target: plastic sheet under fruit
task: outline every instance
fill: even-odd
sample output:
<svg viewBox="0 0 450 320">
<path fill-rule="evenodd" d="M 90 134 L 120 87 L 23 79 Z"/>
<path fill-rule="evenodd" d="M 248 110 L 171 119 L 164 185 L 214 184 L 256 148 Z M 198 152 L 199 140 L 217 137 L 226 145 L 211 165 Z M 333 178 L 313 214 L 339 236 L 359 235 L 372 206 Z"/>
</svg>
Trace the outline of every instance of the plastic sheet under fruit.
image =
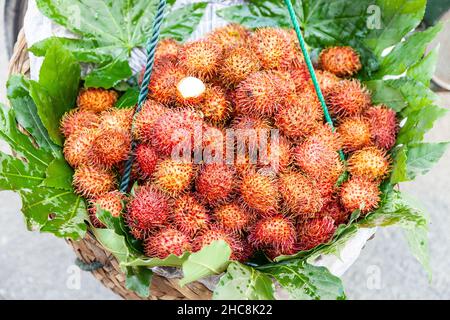
<svg viewBox="0 0 450 320">
<path fill-rule="evenodd" d="M 374 227 L 370 229 L 361 229 L 356 233 L 354 237 L 348 240 L 345 246 L 341 251 L 339 257 L 334 255 L 323 255 L 309 262 L 315 265 L 327 267 L 335 276 L 341 276 L 356 260 L 365 244 L 374 234 L 376 230 Z M 41 14 L 36 5 L 35 0 L 30 0 L 28 10 L 25 18 L 24 29 L 27 42 L 29 47 L 37 42 L 52 36 L 76 38 L 76 36 L 64 28 L 54 23 L 49 19 Z M 237 0 L 222 1 L 216 0 L 210 0 L 204 16 L 199 26 L 190 38 L 193 40 L 200 38 L 205 34 L 220 26 L 226 25 L 226 22 L 216 15 L 215 11 L 221 8 L 235 4 L 243 3 L 243 1 Z M 138 73 L 142 68 L 145 63 L 146 55 L 144 49 L 136 48 L 132 53 L 129 63 L 134 73 Z M 182 278 L 182 273 L 180 269 L 167 267 L 157 267 L 152 269 L 155 273 L 168 278 Z M 30 53 L 30 60 L 31 78 L 36 81 L 39 76 L 39 72 L 43 59 Z M 213 276 L 200 280 L 209 290 L 214 290 L 221 275 Z M 175 6 L 179 6 L 190 3 L 199 1 L 178 0 Z M 278 288 L 277 293 L 278 298 L 283 298 L 287 297 L 281 288 Z M 85 65 L 83 72 L 88 72 L 90 67 L 89 65 Z"/>
</svg>

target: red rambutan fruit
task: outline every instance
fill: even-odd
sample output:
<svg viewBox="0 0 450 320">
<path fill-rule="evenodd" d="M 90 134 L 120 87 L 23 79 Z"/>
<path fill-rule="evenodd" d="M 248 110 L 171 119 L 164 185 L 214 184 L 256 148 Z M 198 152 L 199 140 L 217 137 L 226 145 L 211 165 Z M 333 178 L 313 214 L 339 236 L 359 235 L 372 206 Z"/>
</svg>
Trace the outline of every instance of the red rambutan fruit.
<svg viewBox="0 0 450 320">
<path fill-rule="evenodd" d="M 188 190 L 194 177 L 194 167 L 193 163 L 176 160 L 169 159 L 165 159 L 157 163 L 153 176 L 153 183 L 158 189 L 171 196 L 176 196 Z"/>
<path fill-rule="evenodd" d="M 101 129 L 97 134 L 94 140 L 90 151 L 91 163 L 95 165 L 101 166 L 106 168 L 110 168 L 127 159 L 129 155 L 131 147 L 131 137 L 129 133 L 121 130 L 107 129 Z"/>
<path fill-rule="evenodd" d="M 175 103 L 177 95 L 177 86 L 182 79 L 186 77 L 186 73 L 184 69 L 179 66 L 170 63 L 166 63 L 158 67 L 152 74 L 149 86 L 149 93 L 151 98 L 160 103 L 164 104 L 168 104 Z"/>
<path fill-rule="evenodd" d="M 180 110 L 169 110 L 164 114 L 154 123 L 150 138 L 149 140 L 156 150 L 162 154 L 169 157 L 174 150 L 174 148 L 188 147 L 189 143 L 192 149 L 192 142 L 196 126 L 198 126 L 202 131 L 203 123 L 202 119 L 194 110 L 188 109 L 182 109 Z"/>
<path fill-rule="evenodd" d="M 249 75 L 260 70 L 261 66 L 257 56 L 253 51 L 246 47 L 237 47 L 237 48 L 230 50 L 225 57 L 222 63 L 220 70 L 220 76 L 224 84 L 229 87 L 233 87 L 237 85 L 242 81 L 246 79 Z"/>
<path fill-rule="evenodd" d="M 327 99 L 327 104 L 330 110 L 333 115 L 341 117 L 361 115 L 370 104 L 371 102 L 371 96 L 365 87 L 363 87 L 359 81 L 355 79 L 349 80 L 342 80 L 330 91 L 326 97 Z"/>
<path fill-rule="evenodd" d="M 81 90 L 77 98 L 77 105 L 81 110 L 86 111 L 91 111 L 96 113 L 104 111 L 113 107 L 117 101 L 118 97 L 118 93 L 112 90 L 107 90 L 100 88 L 86 88 Z"/>
<path fill-rule="evenodd" d="M 303 251 L 309 250 L 321 244 L 326 243 L 333 237 L 336 227 L 333 219 L 328 216 L 323 217 L 315 218 L 304 220 L 297 225 L 298 234 L 299 248 L 302 252 Z"/>
<path fill-rule="evenodd" d="M 390 157 L 387 155 L 385 150 L 377 147 L 366 147 L 353 153 L 348 160 L 348 169 L 352 176 L 362 176 L 366 177 L 370 179 L 377 180 L 382 179 L 388 175 L 390 168 Z"/>
<path fill-rule="evenodd" d="M 272 177 L 255 172 L 253 173 L 249 173 L 243 176 L 240 185 L 240 190 L 243 202 L 249 208 L 257 211 L 264 215 L 275 215 L 278 211 L 278 203 L 279 197 L 277 180 Z"/>
<path fill-rule="evenodd" d="M 332 199 L 325 204 L 320 212 L 321 213 L 318 213 L 317 217 L 330 217 L 333 219 L 336 226 L 347 223 L 348 220 L 350 216 L 350 214 L 344 210 L 338 200 Z"/>
<path fill-rule="evenodd" d="M 147 178 L 151 177 L 155 171 L 158 159 L 158 156 L 154 148 L 148 145 L 144 144 L 139 144 L 135 151 L 136 159 L 141 177 Z"/>
<path fill-rule="evenodd" d="M 275 117 L 275 123 L 283 134 L 288 137 L 294 139 L 298 139 L 303 138 L 312 133 L 318 125 L 318 122 L 322 120 L 323 114 L 320 104 L 316 100 L 306 95 L 303 97 L 293 96 L 289 98 L 279 110 Z"/>
<path fill-rule="evenodd" d="M 62 118 L 60 124 L 60 129 L 63 135 L 67 138 L 73 134 L 81 130 L 86 129 L 93 129 L 98 127 L 99 121 L 99 117 L 94 112 L 90 111 L 85 111 L 78 109 L 73 109 L 65 114 Z"/>
<path fill-rule="evenodd" d="M 316 77 L 318 81 L 319 85 L 324 96 L 327 96 L 333 89 L 336 85 L 338 85 L 341 80 L 341 79 L 334 74 L 330 72 L 323 70 L 316 70 Z"/>
<path fill-rule="evenodd" d="M 378 187 L 378 183 L 367 178 L 363 177 L 351 177 L 350 179 L 342 184 L 340 190 L 340 200 L 343 207 L 346 211 L 351 212 L 360 209 L 363 214 L 370 212 L 377 207 L 380 200 L 380 192 Z"/>
<path fill-rule="evenodd" d="M 177 256 L 181 256 L 184 252 L 188 252 L 192 249 L 190 241 L 188 237 L 183 233 L 175 229 L 171 228 L 165 228 L 152 235 L 145 241 L 144 248 L 144 252 L 146 256 L 151 257 L 155 257 L 160 259 L 164 259 L 173 254 Z"/>
<path fill-rule="evenodd" d="M 203 165 L 197 178 L 195 184 L 197 193 L 200 199 L 206 203 L 213 206 L 223 203 L 230 198 L 235 189 L 235 180 L 234 171 L 231 167 L 224 164 L 214 163 Z"/>
<path fill-rule="evenodd" d="M 75 133 L 71 135 L 65 140 L 63 152 L 66 160 L 73 168 L 75 168 L 81 165 L 86 165 L 90 163 L 90 151 L 98 133 L 98 129 L 85 129 Z"/>
<path fill-rule="evenodd" d="M 287 218 L 281 215 L 277 215 L 272 217 L 267 217 L 260 220 L 253 226 L 248 239 L 253 246 L 259 249 L 272 248 L 283 251 L 290 251 L 295 246 L 296 240 L 296 231 L 293 223 Z"/>
<path fill-rule="evenodd" d="M 339 136 L 343 146 L 343 150 L 347 153 L 360 149 L 366 146 L 371 144 L 371 139 L 370 126 L 368 121 L 361 117 L 358 116 L 354 117 L 349 117 L 344 119 L 339 125 L 337 129 Z"/>
<path fill-rule="evenodd" d="M 193 251 L 195 252 L 199 251 L 204 247 L 211 244 L 212 242 L 222 240 L 226 242 L 230 247 L 232 252 L 230 259 L 233 260 L 241 260 L 242 256 L 244 252 L 244 244 L 236 236 L 214 226 L 209 229 L 204 231 L 195 238 L 193 242 Z"/>
<path fill-rule="evenodd" d="M 202 113 L 205 119 L 210 122 L 216 124 L 225 122 L 228 118 L 230 114 L 231 109 L 231 105 L 227 98 L 225 93 L 221 87 L 215 86 L 209 86 L 206 90 L 204 99 L 202 103 L 198 105 L 198 108 Z"/>
<path fill-rule="evenodd" d="M 341 47 L 332 47 L 322 50 L 319 56 L 319 64 L 321 68 L 334 74 L 340 77 L 348 77 L 353 75 L 357 73 L 362 67 L 359 57 L 359 55 L 352 47 L 346 46 Z"/>
<path fill-rule="evenodd" d="M 96 217 L 97 211 L 97 205 L 101 209 L 107 211 L 114 217 L 118 217 L 121 215 L 123 208 L 123 204 L 122 202 L 124 198 L 122 194 L 118 191 L 111 191 L 104 194 L 102 194 L 90 200 L 89 216 L 92 223 L 96 228 L 103 228 L 104 226 L 102 222 Z"/>
<path fill-rule="evenodd" d="M 301 173 L 299 172 L 290 172 L 281 175 L 279 181 L 279 190 L 282 197 L 287 208 L 294 216 L 307 217 L 311 216 L 320 211 L 323 205 L 323 200 L 319 191 L 316 186 L 315 182 Z"/>
<path fill-rule="evenodd" d="M 135 139 L 149 143 L 150 143 L 152 135 L 153 127 L 157 120 L 163 115 L 170 110 L 162 105 L 153 100 L 147 99 L 139 113 L 135 116 L 133 131 L 133 135 Z"/>
<path fill-rule="evenodd" d="M 213 213 L 214 218 L 216 223 L 220 228 L 230 232 L 235 232 L 239 233 L 244 231 L 248 228 L 250 224 L 254 219 L 251 213 L 244 209 L 243 207 L 236 203 L 228 203 L 216 208 Z"/>
<path fill-rule="evenodd" d="M 114 175 L 109 171 L 104 169 L 91 166 L 84 166 L 84 165 L 75 169 L 73 177 L 73 185 L 76 192 L 82 196 L 92 198 L 108 192 L 112 190 L 116 185 L 116 181 Z"/>
<path fill-rule="evenodd" d="M 134 108 L 130 108 L 126 109 L 113 109 L 102 112 L 100 116 L 100 122 L 99 129 L 112 129 L 119 130 L 127 132 L 131 132 L 132 123 L 133 119 L 134 112 Z"/>
<path fill-rule="evenodd" d="M 225 137 L 224 133 L 221 129 L 211 126 L 205 125 L 203 129 L 202 142 L 202 158 L 205 163 L 220 162 L 224 159 L 226 155 L 225 151 Z"/>
<path fill-rule="evenodd" d="M 295 85 L 297 93 L 299 93 L 303 92 L 306 88 L 310 88 L 313 85 L 311 79 L 307 65 L 304 63 L 300 63 L 298 66 L 289 70 L 290 75 Z"/>
<path fill-rule="evenodd" d="M 371 107 L 366 111 L 365 116 L 369 122 L 371 135 L 374 142 L 377 146 L 384 149 L 389 150 L 395 145 L 396 137 L 399 127 L 398 120 L 397 120 L 395 111 L 391 109 L 384 105 L 378 105 L 380 106 Z"/>
<path fill-rule="evenodd" d="M 276 258 L 280 256 L 288 255 L 292 255 L 298 252 L 296 245 L 289 248 L 286 248 L 283 250 L 279 248 L 264 248 L 264 252 L 269 259 L 273 261 Z"/>
<path fill-rule="evenodd" d="M 209 227 L 210 218 L 209 217 L 208 212 L 204 206 L 198 202 L 196 198 L 189 194 L 185 194 L 175 200 L 173 207 L 172 218 L 173 223 L 177 228 L 179 230 L 185 233 L 190 236 L 194 236 L 196 233 Z"/>
<path fill-rule="evenodd" d="M 339 134 L 335 129 L 334 133 L 333 130 L 329 124 L 327 122 L 316 127 L 311 136 L 315 136 L 319 139 L 330 148 L 336 151 L 338 151 L 343 148 L 342 147 L 342 143 L 341 138 Z"/>
<path fill-rule="evenodd" d="M 177 61 L 179 50 L 181 46 L 178 42 L 173 39 L 172 39 L 166 38 L 168 39 L 164 39 L 160 40 L 157 46 L 155 56 L 155 64 L 157 64 L 161 61 L 167 61 L 167 60 L 173 63 L 176 63 Z"/>
<path fill-rule="evenodd" d="M 286 69 L 291 63 L 296 53 L 294 47 L 291 42 L 291 37 L 289 37 L 288 33 L 281 29 L 268 27 L 269 28 L 262 28 L 255 31 L 250 37 L 250 46 L 260 60 L 261 64 L 264 69 Z"/>
<path fill-rule="evenodd" d="M 231 49 L 245 45 L 249 37 L 250 33 L 246 28 L 241 25 L 237 24 L 230 24 L 223 27 L 217 29 L 209 35 L 209 39 L 218 46 L 224 51 L 227 51 Z"/>
<path fill-rule="evenodd" d="M 181 66 L 185 68 L 188 74 L 198 77 L 203 80 L 210 80 L 217 73 L 222 57 L 222 49 L 211 40 L 199 40 L 197 41 L 187 43 L 181 48 L 179 56 L 179 62 Z"/>
<path fill-rule="evenodd" d="M 279 136 L 278 143 L 272 142 L 269 144 L 267 161 L 263 160 L 262 164 L 260 159 L 259 167 L 265 167 L 268 165 L 273 171 L 277 173 L 286 171 L 292 163 L 293 158 L 292 147 L 289 141 L 285 137 Z"/>
<path fill-rule="evenodd" d="M 236 108 L 238 112 L 256 117 L 261 116 L 272 116 L 278 109 L 287 97 L 295 91 L 295 86 L 292 82 L 292 80 L 279 73 L 271 71 L 259 71 L 253 73 L 237 86 L 235 97 Z"/>
<path fill-rule="evenodd" d="M 168 199 L 165 195 L 151 186 L 140 186 L 136 191 L 134 196 L 128 204 L 127 210 L 124 216 L 127 224 L 131 230 L 133 235 L 138 239 L 143 239 L 152 232 L 155 228 L 164 226 L 168 220 L 170 211 Z"/>
<path fill-rule="evenodd" d="M 182 106 L 194 106 L 199 104 L 203 101 L 205 97 L 206 87 L 202 80 L 196 77 L 188 76 L 181 79 L 177 85 L 177 94 L 176 101 Z"/>
</svg>

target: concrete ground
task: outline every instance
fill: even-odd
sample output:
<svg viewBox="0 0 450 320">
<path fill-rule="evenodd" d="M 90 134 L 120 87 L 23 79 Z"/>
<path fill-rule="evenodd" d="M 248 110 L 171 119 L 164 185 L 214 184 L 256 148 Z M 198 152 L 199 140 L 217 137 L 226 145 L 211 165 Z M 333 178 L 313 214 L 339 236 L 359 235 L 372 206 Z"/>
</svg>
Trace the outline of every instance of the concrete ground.
<svg viewBox="0 0 450 320">
<path fill-rule="evenodd" d="M 450 276 L 447 271 L 450 264 L 450 234 L 448 230 L 450 223 L 449 209 L 450 205 L 450 152 L 448 152 L 437 166 L 428 175 L 418 178 L 415 182 L 402 185 L 402 189 L 421 200 L 431 215 L 432 221 L 430 232 L 431 265 L 433 270 L 433 281 L 429 283 L 425 273 L 410 253 L 400 231 L 394 228 L 388 229 L 380 229 L 373 240 L 369 241 L 358 260 L 343 277 L 348 299 L 450 299 Z M 20 210 L 20 198 L 12 192 L 0 192 L 0 299 L 118 299 L 113 293 L 104 287 L 89 273 L 80 271 L 74 264 L 75 255 L 64 241 L 47 234 L 27 232 Z M 438 123 L 429 135 L 429 140 L 436 141 L 450 140 L 450 116 Z M 4 86 L 6 80 L 7 60 L 3 48 L 0 46 L 0 102 L 6 102 Z M 442 105 L 450 106 L 450 94 L 442 94 Z M 3 43 L 3 32 L 0 28 L 0 43 Z M 0 145 L 0 150 L 6 150 L 5 145 Z"/>
</svg>

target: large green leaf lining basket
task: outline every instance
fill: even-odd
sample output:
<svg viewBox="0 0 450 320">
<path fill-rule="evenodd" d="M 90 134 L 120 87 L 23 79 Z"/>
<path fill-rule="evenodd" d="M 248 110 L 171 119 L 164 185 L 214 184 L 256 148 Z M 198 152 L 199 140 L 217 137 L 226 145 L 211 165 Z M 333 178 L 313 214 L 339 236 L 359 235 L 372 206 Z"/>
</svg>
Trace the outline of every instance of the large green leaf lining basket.
<svg viewBox="0 0 450 320">
<path fill-rule="evenodd" d="M 194 282 L 181 287 L 178 283 L 178 279 L 170 279 L 156 275 L 153 276 L 151 288 L 150 290 L 151 294 L 148 298 L 142 298 L 135 293 L 127 289 L 125 285 L 125 276 L 121 271 L 118 262 L 111 253 L 104 249 L 100 243 L 95 238 L 89 230 L 84 239 L 77 241 L 67 240 L 67 243 L 72 247 L 81 263 L 90 266 L 98 266 L 91 271 L 95 278 L 108 288 L 118 295 L 125 299 L 162 300 L 206 300 L 211 299 L 212 292 L 202 284 L 198 282 Z M 13 55 L 10 61 L 9 71 L 9 75 L 16 74 L 21 74 L 29 76 L 30 68 L 29 58 L 25 36 L 23 31 L 21 31 L 14 49 Z"/>
</svg>

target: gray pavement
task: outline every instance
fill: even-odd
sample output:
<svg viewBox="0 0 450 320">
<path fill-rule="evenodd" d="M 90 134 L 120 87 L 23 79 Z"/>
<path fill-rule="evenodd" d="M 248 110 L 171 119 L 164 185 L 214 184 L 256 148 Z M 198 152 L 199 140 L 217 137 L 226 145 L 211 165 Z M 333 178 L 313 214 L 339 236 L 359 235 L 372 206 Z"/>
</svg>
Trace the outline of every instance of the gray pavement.
<svg viewBox="0 0 450 320">
<path fill-rule="evenodd" d="M 430 283 L 420 265 L 409 252 L 400 230 L 393 228 L 379 230 L 373 240 L 369 241 L 358 260 L 343 277 L 347 294 L 350 299 L 450 299 L 450 276 L 447 272 L 450 265 L 450 234 L 447 230 L 450 226 L 450 151 L 427 176 L 418 178 L 415 182 L 402 185 L 402 189 L 421 200 L 431 216 L 432 222 L 430 233 L 431 265 L 433 270 L 433 279 Z M 64 241 L 47 234 L 41 234 L 27 231 L 20 211 L 20 198 L 11 192 L 0 192 L 0 299 L 118 299 L 113 293 L 101 285 L 91 274 L 81 271 L 74 266 L 75 255 Z M 428 137 L 432 141 L 450 140 L 450 116 L 438 123 Z M 0 102 L 6 102 L 4 86 L 6 79 L 7 60 L 3 48 L 0 46 Z M 450 106 L 450 94 L 442 94 L 443 106 Z M 3 32 L 0 28 L 0 43 L 3 43 Z M 5 145 L 0 145 L 0 150 L 6 150 Z"/>
</svg>

